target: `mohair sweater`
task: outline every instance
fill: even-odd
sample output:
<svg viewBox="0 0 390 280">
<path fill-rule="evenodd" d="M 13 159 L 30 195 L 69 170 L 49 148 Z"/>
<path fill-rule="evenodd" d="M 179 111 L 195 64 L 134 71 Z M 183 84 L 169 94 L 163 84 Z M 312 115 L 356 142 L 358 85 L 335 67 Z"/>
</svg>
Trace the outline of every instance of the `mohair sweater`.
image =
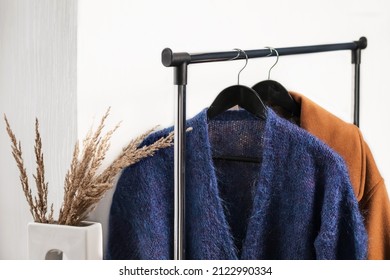
<svg viewBox="0 0 390 280">
<path fill-rule="evenodd" d="M 186 123 L 194 129 L 187 133 L 186 176 L 186 259 L 365 259 L 367 250 L 367 236 L 344 162 L 340 157 L 320 141 L 302 129 L 277 116 L 273 111 L 269 109 L 266 120 L 260 120 L 243 110 L 226 112 L 209 121 L 205 109 Z M 109 237 L 106 259 L 173 259 L 173 160 L 174 156 L 173 147 L 157 151 L 155 156 L 147 158 L 125 169 L 121 175 L 114 194 L 109 217 Z M 221 160 L 216 158 L 222 156 L 239 156 L 256 158 L 260 163 Z M 155 133 L 145 140 L 144 144 L 151 143 L 173 130 L 169 128 Z"/>
<path fill-rule="evenodd" d="M 345 160 L 349 173 L 353 189 L 356 197 L 359 203 L 359 207 L 364 219 L 365 226 L 368 234 L 368 259 L 390 259 L 390 203 L 384 180 L 381 175 L 377 167 L 373 156 L 358 127 L 352 124 L 343 121 L 306 97 L 295 92 L 290 92 L 295 101 L 300 104 L 300 127 L 322 140 L 339 154 Z"/>
</svg>

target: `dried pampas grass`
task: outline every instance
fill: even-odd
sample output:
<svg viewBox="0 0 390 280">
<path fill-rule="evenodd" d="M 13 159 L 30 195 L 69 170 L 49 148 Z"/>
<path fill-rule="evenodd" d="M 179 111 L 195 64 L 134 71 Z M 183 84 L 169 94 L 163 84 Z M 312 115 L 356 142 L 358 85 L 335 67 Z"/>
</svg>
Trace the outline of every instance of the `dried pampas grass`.
<svg viewBox="0 0 390 280">
<path fill-rule="evenodd" d="M 56 223 L 76 226 L 81 224 L 96 207 L 98 202 L 102 199 L 108 190 L 112 188 L 116 175 L 124 168 L 137 162 L 146 157 L 152 156 L 157 150 L 171 146 L 173 142 L 173 132 L 166 136 L 147 146 L 139 147 L 143 140 L 155 130 L 155 128 L 148 131 L 134 139 L 124 148 L 120 154 L 108 167 L 101 171 L 100 170 L 110 145 L 110 141 L 111 137 L 118 128 L 119 124 L 102 136 L 103 131 L 107 117 L 109 117 L 110 107 L 101 119 L 100 123 L 95 132 L 91 129 L 87 134 L 81 145 L 77 142 L 74 148 L 73 155 L 70 167 L 65 176 L 64 189 L 64 197 L 62 205 L 60 209 L 59 217 Z M 35 152 L 37 167 L 36 174 L 32 176 L 35 178 L 37 196 L 33 197 L 23 160 L 21 145 L 17 140 L 5 115 L 4 116 L 7 132 L 11 140 L 12 153 L 20 173 L 20 177 L 21 185 L 35 222 L 46 223 L 54 223 L 53 214 L 53 205 L 51 205 L 49 214 L 48 209 L 47 195 L 48 193 L 48 184 L 45 180 L 44 173 L 44 165 L 42 147 L 42 143 L 39 131 L 39 123 L 37 119 L 35 125 Z"/>
<path fill-rule="evenodd" d="M 42 149 L 42 143 L 39 131 L 39 123 L 37 118 L 35 124 L 35 131 L 36 135 L 34 148 L 37 166 L 36 172 L 33 176 L 35 180 L 37 189 L 37 196 L 33 197 L 31 188 L 30 188 L 27 174 L 22 155 L 21 143 L 17 141 L 6 116 L 4 116 L 6 124 L 6 129 L 11 141 L 12 154 L 17 164 L 20 174 L 19 178 L 27 201 L 30 207 L 30 211 L 34 219 L 34 221 L 42 223 L 53 223 L 53 204 L 51 205 L 49 216 L 47 213 L 47 206 L 48 184 L 45 180 L 44 175 L 44 165 Z"/>
</svg>

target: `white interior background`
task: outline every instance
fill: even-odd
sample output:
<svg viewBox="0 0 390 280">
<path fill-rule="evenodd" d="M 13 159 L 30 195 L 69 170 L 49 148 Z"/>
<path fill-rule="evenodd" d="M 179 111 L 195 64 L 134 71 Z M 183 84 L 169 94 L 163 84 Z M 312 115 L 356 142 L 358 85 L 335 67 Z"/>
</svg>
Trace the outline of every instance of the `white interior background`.
<svg viewBox="0 0 390 280">
<path fill-rule="evenodd" d="M 110 162 L 132 138 L 158 124 L 165 127 L 173 124 L 174 101 L 173 70 L 161 65 L 161 52 L 166 46 L 177 52 L 202 52 L 231 50 L 235 48 L 246 49 L 258 49 L 267 46 L 280 47 L 349 42 L 364 36 L 368 37 L 368 48 L 362 52 L 361 78 L 361 130 L 373 153 L 377 164 L 390 189 L 390 137 L 389 124 L 390 118 L 388 85 L 390 58 L 390 2 L 385 0 L 325 1 L 301 0 L 292 1 L 282 0 L 268 1 L 246 0 L 237 1 L 217 0 L 167 0 L 163 1 L 103 0 L 74 0 L 74 6 L 63 5 L 64 1 L 32 1 L 40 12 L 27 18 L 20 11 L 28 11 L 28 0 L 17 0 L 18 5 L 10 5 L 11 0 L 0 0 L 0 80 L 1 114 L 6 111 L 26 149 L 26 158 L 33 152 L 26 147 L 34 142 L 33 125 L 35 116 L 42 118 L 41 127 L 48 132 L 41 135 L 55 140 L 44 140 L 45 158 L 48 163 L 50 193 L 55 193 L 55 203 L 61 203 L 63 177 L 69 164 L 71 146 L 77 138 L 82 139 L 92 124 L 96 124 L 110 105 L 112 110 L 107 125 L 107 129 L 122 121 L 120 129 L 114 134 L 106 161 Z M 270 77 L 280 82 L 288 89 L 302 93 L 345 121 L 352 122 L 353 68 L 350 51 L 280 57 Z M 27 259 L 27 242 L 26 225 L 31 219 L 18 179 L 18 172 L 12 158 L 8 139 L 4 131 L 4 124 L 0 124 L 1 145 L 0 192 L 0 259 Z M 222 89 L 236 83 L 237 74 L 245 62 L 241 60 L 189 66 L 187 109 L 187 116 L 191 117 L 210 104 Z M 275 62 L 274 58 L 251 59 L 241 75 L 241 83 L 250 86 L 267 78 L 268 69 Z M 60 73 L 47 70 L 37 73 L 34 67 L 27 78 L 23 71 L 22 54 L 33 60 L 38 56 L 44 61 L 53 61 L 60 72 L 68 68 L 67 79 Z M 107 222 L 111 193 L 109 193 L 90 219 L 102 222 L 106 239 Z M 60 81 L 55 88 L 36 87 L 31 90 L 30 85 L 42 81 L 53 84 L 55 80 L 71 82 L 74 74 L 75 84 Z M 67 27 L 48 35 L 45 18 L 51 19 L 47 23 Z M 57 52 L 44 51 L 52 48 L 56 37 L 61 41 Z M 75 48 L 60 49 L 75 42 L 72 26 L 77 32 L 77 44 Z M 21 71 L 8 71 L 17 62 Z M 74 94 L 74 102 L 59 106 L 65 100 L 72 100 Z M 31 51 L 31 47 L 39 45 L 38 52 Z M 32 156 L 28 167 L 34 168 Z M 71 67 L 72 61 L 77 64 L 77 70 Z M 69 25 L 69 19 L 74 19 L 75 25 Z M 44 5 L 49 5 L 52 10 L 47 10 Z M 27 32 L 34 27 L 35 33 Z M 24 44 L 27 37 L 30 45 Z"/>
</svg>

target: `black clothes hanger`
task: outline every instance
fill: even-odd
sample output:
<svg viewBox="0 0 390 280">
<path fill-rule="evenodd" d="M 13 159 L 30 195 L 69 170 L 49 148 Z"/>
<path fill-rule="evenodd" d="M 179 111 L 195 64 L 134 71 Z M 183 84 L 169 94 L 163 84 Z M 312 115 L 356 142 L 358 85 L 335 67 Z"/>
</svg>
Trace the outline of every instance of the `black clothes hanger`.
<svg viewBox="0 0 390 280">
<path fill-rule="evenodd" d="M 278 82 L 270 79 L 270 73 L 272 69 L 278 62 L 279 58 L 279 54 L 276 49 L 269 47 L 270 51 L 274 51 L 277 55 L 277 59 L 275 63 L 269 70 L 268 76 L 268 80 L 261 81 L 253 86 L 252 89 L 256 91 L 262 100 L 265 104 L 271 107 L 280 107 L 284 112 L 287 117 L 298 117 L 299 119 L 300 113 L 300 109 L 298 105 L 288 92 L 284 86 Z"/>
<path fill-rule="evenodd" d="M 212 103 L 207 112 L 208 119 L 211 119 L 220 114 L 233 107 L 237 105 L 258 117 L 264 119 L 266 118 L 266 110 L 265 106 L 256 92 L 252 89 L 246 86 L 240 85 L 233 85 L 223 90 Z"/>
<path fill-rule="evenodd" d="M 257 117 L 262 119 L 266 119 L 267 113 L 266 107 L 259 96 L 256 91 L 255 91 L 249 87 L 242 85 L 240 85 L 239 80 L 240 74 L 246 66 L 248 62 L 248 57 L 246 53 L 241 50 L 237 49 L 239 52 L 237 58 L 242 51 L 246 57 L 246 62 L 243 68 L 239 71 L 238 78 L 238 83 L 225 89 L 220 92 L 207 111 L 207 115 L 208 119 L 211 119 L 231 108 L 237 105 L 242 108 L 251 113 Z M 214 160 L 236 161 L 256 163 L 261 163 L 260 159 L 253 157 L 222 156 L 213 156 Z"/>
<path fill-rule="evenodd" d="M 239 78 L 242 71 L 246 66 L 248 62 L 248 57 L 246 53 L 241 50 L 237 49 L 239 52 L 237 58 L 242 51 L 246 57 L 246 62 L 244 66 L 240 71 L 238 75 L 238 84 L 226 88 L 220 92 L 207 111 L 208 119 L 211 119 L 220 114 L 233 107 L 237 105 L 242 108 L 246 110 L 259 118 L 264 119 L 266 118 L 266 108 L 264 104 L 259 96 L 256 91 L 246 86 L 239 84 Z"/>
</svg>

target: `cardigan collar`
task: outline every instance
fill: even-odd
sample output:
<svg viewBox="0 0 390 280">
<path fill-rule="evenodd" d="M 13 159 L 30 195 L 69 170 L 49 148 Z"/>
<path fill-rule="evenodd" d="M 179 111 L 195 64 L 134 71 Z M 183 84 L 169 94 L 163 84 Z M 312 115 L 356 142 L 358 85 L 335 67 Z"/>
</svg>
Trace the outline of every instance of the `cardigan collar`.
<svg viewBox="0 0 390 280">
<path fill-rule="evenodd" d="M 187 253 L 195 259 L 257 259 L 262 240 L 257 237 L 262 236 L 260 227 L 264 219 L 263 215 L 257 215 L 257 213 L 266 213 L 269 206 L 268 199 L 271 192 L 267 178 L 272 179 L 269 175 L 279 173 L 273 171 L 274 166 L 273 159 L 279 152 L 275 143 L 288 141 L 287 137 L 282 137 L 278 133 L 278 127 L 291 124 L 277 116 L 272 110 L 268 110 L 267 120 L 260 120 L 243 110 L 224 112 L 217 121 L 233 120 L 248 121 L 252 127 L 254 122 L 264 125 L 262 131 L 256 130 L 252 133 L 260 135 L 263 140 L 261 160 L 258 171 L 259 175 L 257 183 L 253 190 L 253 203 L 250 212 L 240 254 L 235 246 L 234 238 L 226 216 L 224 202 L 221 197 L 215 168 L 213 160 L 213 148 L 210 138 L 206 109 L 187 122 L 189 126 L 193 127 L 193 131 L 187 135 L 187 147 L 200 147 L 196 150 L 187 148 L 186 187 L 187 200 L 192 202 L 186 209 L 187 219 L 192 222 L 187 224 L 187 240 L 192 240 L 187 246 Z M 195 250 L 198 248 L 205 248 L 205 250 Z"/>
</svg>

